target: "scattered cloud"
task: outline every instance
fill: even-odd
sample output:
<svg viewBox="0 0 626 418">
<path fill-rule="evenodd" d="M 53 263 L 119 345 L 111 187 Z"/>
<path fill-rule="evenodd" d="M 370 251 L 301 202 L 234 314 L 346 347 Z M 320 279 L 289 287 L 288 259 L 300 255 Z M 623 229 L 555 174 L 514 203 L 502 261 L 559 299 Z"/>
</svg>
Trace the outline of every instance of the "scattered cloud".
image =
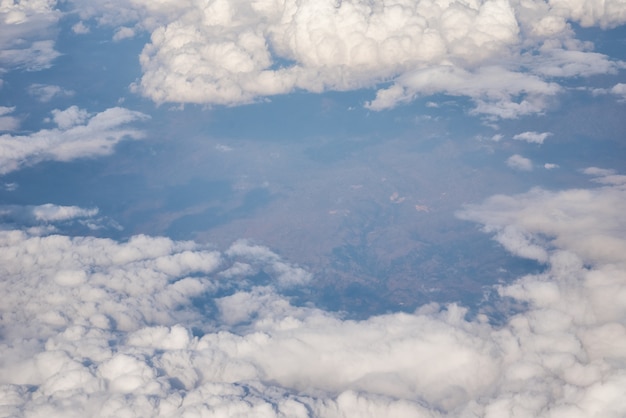
<svg viewBox="0 0 626 418">
<path fill-rule="evenodd" d="M 533 165 L 531 160 L 522 156 L 518 154 L 514 154 L 506 160 L 507 165 L 511 168 L 516 170 L 523 171 L 532 171 Z"/>
<path fill-rule="evenodd" d="M 610 89 L 610 92 L 615 95 L 620 96 L 621 100 L 626 100 L 626 84 L 624 83 L 618 83 Z"/>
<path fill-rule="evenodd" d="M 30 95 L 34 97 L 41 102 L 48 102 L 57 97 L 69 97 L 73 96 L 75 92 L 70 90 L 63 89 L 62 87 L 55 85 L 33 84 L 28 87 L 27 91 Z"/>
<path fill-rule="evenodd" d="M 0 24 L 3 29 L 0 33 L 0 69 L 23 68 L 30 71 L 38 70 L 49 67 L 54 59 L 61 55 L 54 49 L 55 27 L 62 14 L 56 9 L 56 1 L 49 1 L 27 0 L 28 1 L 10 2 L 4 1 L 0 3 Z"/>
<path fill-rule="evenodd" d="M 544 166 L 545 169 L 550 170 L 556 169 L 560 167 L 559 166 L 558 164 L 550 163 L 545 163 Z"/>
<path fill-rule="evenodd" d="M 584 169 L 581 171 L 585 174 L 592 176 L 600 177 L 604 177 L 612 175 L 616 173 L 616 171 L 612 169 L 608 169 L 596 167 L 588 167 Z"/>
<path fill-rule="evenodd" d="M 84 22 L 80 21 L 72 26 L 72 31 L 77 34 L 86 34 L 90 32 L 90 31 L 89 27 L 84 24 Z"/>
<path fill-rule="evenodd" d="M 527 131 L 514 136 L 512 139 L 525 141 L 530 143 L 543 144 L 544 140 L 548 137 L 552 135 L 552 133 L 546 132 L 540 133 L 532 131 Z"/>
<path fill-rule="evenodd" d="M 90 217 L 95 216 L 98 212 L 98 208 L 86 209 L 75 206 L 62 206 L 50 204 L 46 204 L 33 207 L 32 212 L 36 220 L 48 222 L 53 221 L 60 221 L 77 218 L 78 217 Z"/>
<path fill-rule="evenodd" d="M 14 131 L 18 129 L 20 125 L 20 120 L 14 116 L 9 115 L 15 111 L 15 107 L 0 106 L 0 131 Z"/>
<path fill-rule="evenodd" d="M 120 27 L 115 33 L 113 37 L 113 40 L 117 42 L 122 40 L 125 39 L 133 38 L 135 35 L 135 31 L 133 28 L 125 27 Z"/>
<path fill-rule="evenodd" d="M 5 229 L 10 229 L 18 226 L 28 231 L 32 235 L 48 235 L 52 233 L 56 233 L 65 228 L 70 227 L 74 230 L 78 227 L 83 227 L 90 231 L 106 229 L 112 230 L 124 230 L 118 223 L 106 216 L 99 216 L 99 209 L 94 207 L 90 208 L 85 208 L 77 206 L 66 206 L 47 203 L 42 205 L 0 205 L 0 225 Z M 11 183 L 4 186 L 4 190 L 11 191 L 17 189 L 17 184 Z"/>
<path fill-rule="evenodd" d="M 136 129 L 124 127 L 130 123 L 147 119 L 148 115 L 122 108 L 111 108 L 95 115 L 89 114 L 86 110 L 73 106 L 64 110 L 52 110 L 52 121 L 56 124 L 57 128 L 42 130 L 29 135 L 0 135 L 0 175 L 46 160 L 67 161 L 78 158 L 106 155 L 112 153 L 116 144 L 125 138 L 138 139 L 143 137 L 143 133 Z"/>
</svg>

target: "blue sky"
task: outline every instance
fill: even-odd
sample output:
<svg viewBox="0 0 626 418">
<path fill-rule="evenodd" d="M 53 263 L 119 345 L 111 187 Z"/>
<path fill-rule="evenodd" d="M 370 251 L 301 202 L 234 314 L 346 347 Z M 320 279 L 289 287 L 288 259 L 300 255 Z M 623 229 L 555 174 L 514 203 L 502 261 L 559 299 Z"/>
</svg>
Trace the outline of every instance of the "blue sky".
<svg viewBox="0 0 626 418">
<path fill-rule="evenodd" d="M 623 416 L 626 273 L 625 218 L 626 5 L 622 0 L 347 1 L 180 1 L 108 0 L 103 2 L 32 0 L 0 2 L 0 289 L 0 416 L 367 416 L 558 417 Z"/>
</svg>

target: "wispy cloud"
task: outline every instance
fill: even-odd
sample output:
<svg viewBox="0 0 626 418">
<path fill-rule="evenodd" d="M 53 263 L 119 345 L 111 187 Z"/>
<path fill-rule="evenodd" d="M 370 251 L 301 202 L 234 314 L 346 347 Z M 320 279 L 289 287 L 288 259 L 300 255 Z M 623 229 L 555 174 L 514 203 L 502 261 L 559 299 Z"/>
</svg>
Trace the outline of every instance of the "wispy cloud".
<svg viewBox="0 0 626 418">
<path fill-rule="evenodd" d="M 546 138 L 547 138 L 553 134 L 549 132 L 540 133 L 532 131 L 528 131 L 514 135 L 512 139 L 525 141 L 530 143 L 543 144 Z"/>
<path fill-rule="evenodd" d="M 45 160 L 68 161 L 78 158 L 106 155 L 112 153 L 116 144 L 125 138 L 138 139 L 143 137 L 143 133 L 139 130 L 124 126 L 130 123 L 147 119 L 148 115 L 122 108 L 111 108 L 96 114 L 90 114 L 86 110 L 73 106 L 66 110 L 52 110 L 52 120 L 58 127 L 42 130 L 29 135 L 14 135 L 6 134 L 0 136 L 0 174 L 5 174 Z"/>
</svg>

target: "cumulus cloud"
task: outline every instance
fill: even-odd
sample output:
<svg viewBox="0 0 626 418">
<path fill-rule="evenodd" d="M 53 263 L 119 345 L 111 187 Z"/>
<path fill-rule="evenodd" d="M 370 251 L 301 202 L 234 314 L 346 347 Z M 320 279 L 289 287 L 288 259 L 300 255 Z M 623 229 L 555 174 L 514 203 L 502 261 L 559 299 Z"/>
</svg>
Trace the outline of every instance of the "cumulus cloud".
<svg viewBox="0 0 626 418">
<path fill-rule="evenodd" d="M 615 95 L 619 96 L 622 100 L 626 100 L 626 84 L 622 83 L 618 83 L 610 89 L 610 92 Z"/>
<path fill-rule="evenodd" d="M 113 37 L 114 42 L 115 41 L 120 41 L 124 39 L 132 38 L 135 36 L 135 32 L 132 28 L 124 27 L 120 27 L 115 33 Z"/>
<path fill-rule="evenodd" d="M 531 160 L 522 156 L 518 154 L 514 154 L 506 160 L 507 165 L 511 168 L 516 170 L 523 171 L 532 171 L 533 165 Z"/>
<path fill-rule="evenodd" d="M 62 14 L 56 8 L 56 1 L 48 0 L 27 0 L 18 2 L 8 1 L 0 1 L 0 24 L 3 29 L 0 33 L 0 69 L 23 68 L 29 70 L 38 70 L 49 67 L 54 59 L 60 55 L 54 48 L 54 28 Z"/>
<path fill-rule="evenodd" d="M 52 110 L 52 121 L 56 124 L 57 128 L 42 130 L 29 135 L 14 135 L 5 134 L 0 136 L 0 175 L 46 160 L 67 161 L 78 158 L 106 155 L 112 153 L 116 144 L 125 138 L 138 139 L 143 137 L 143 133 L 139 130 L 124 126 L 130 123 L 147 119 L 147 115 L 120 107 L 112 108 L 96 114 L 90 114 L 86 110 L 73 106 L 64 110 Z"/>
<path fill-rule="evenodd" d="M 525 302 L 526 308 L 494 327 L 482 313 L 469 321 L 463 306 L 429 304 L 412 313 L 385 314 L 356 322 L 309 306 L 296 307 L 278 292 L 281 269 L 272 266 L 286 262 L 264 247 L 241 240 L 222 253 L 194 243 L 138 235 L 125 242 L 93 238 L 29 235 L 20 231 L 0 231 L 3 278 L 0 285 L 3 294 L 13 295 L 0 305 L 0 397 L 4 416 L 95 416 L 238 416 L 297 417 L 386 416 L 402 417 L 511 416 L 555 417 L 622 416 L 626 413 L 624 398 L 626 351 L 626 256 L 626 189 L 621 185 L 609 184 L 595 188 L 554 191 L 535 189 L 521 195 L 493 197 L 480 204 L 465 206 L 459 217 L 483 224 L 486 231 L 513 253 L 543 262 L 546 270 L 498 287 L 499 296 Z M 259 287 L 252 279 L 260 268 L 273 272 L 271 282 Z"/>
<path fill-rule="evenodd" d="M 132 88 L 157 102 L 201 103 L 235 105 L 253 102 L 264 97 L 300 90 L 316 92 L 365 88 L 379 88 L 375 98 L 365 105 L 372 110 L 386 109 L 422 96 L 437 93 L 470 97 L 475 103 L 474 113 L 499 118 L 512 118 L 546 111 L 550 98 L 561 90 L 554 78 L 586 76 L 617 72 L 624 64 L 590 50 L 590 45 L 575 40 L 569 21 L 609 28 L 626 22 L 623 2 L 616 0 L 595 4 L 594 0 L 539 2 L 511 2 L 506 0 L 466 1 L 426 1 L 388 0 L 377 2 L 358 0 L 255 1 L 161 2 L 109 0 L 99 8 L 90 3 L 76 0 L 74 4 L 84 17 L 92 16 L 118 28 L 117 34 L 130 34 L 140 29 L 151 31 L 151 39 L 141 53 L 142 76 Z M 380 89 L 382 83 L 392 84 Z"/>
<path fill-rule="evenodd" d="M 546 138 L 552 135 L 552 133 L 546 132 L 540 133 L 532 131 L 528 131 L 514 135 L 512 139 L 525 141 L 531 143 L 543 144 Z"/>
<path fill-rule="evenodd" d="M 90 30 L 88 26 L 83 23 L 85 22 L 80 21 L 72 26 L 72 31 L 77 34 L 86 34 L 90 32 Z"/>
</svg>

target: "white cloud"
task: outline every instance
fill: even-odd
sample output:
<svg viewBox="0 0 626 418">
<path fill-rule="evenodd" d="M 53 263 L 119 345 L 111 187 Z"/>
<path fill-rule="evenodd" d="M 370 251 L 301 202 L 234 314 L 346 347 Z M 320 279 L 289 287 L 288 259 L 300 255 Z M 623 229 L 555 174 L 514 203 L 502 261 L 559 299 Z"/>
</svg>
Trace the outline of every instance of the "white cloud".
<svg viewBox="0 0 626 418">
<path fill-rule="evenodd" d="M 603 28 L 611 28 L 626 23 L 626 9 L 622 0 L 617 0 L 601 1 L 595 0 L 551 0 L 549 3 L 554 14 L 579 22 L 584 27 L 598 25 Z"/>
<path fill-rule="evenodd" d="M 415 312 L 380 315 L 356 322 L 312 307 L 296 307 L 275 291 L 280 271 L 266 287 L 255 286 L 247 276 L 256 274 L 247 264 L 270 270 L 273 264 L 285 262 L 266 248 L 240 240 L 222 255 L 194 243 L 139 236 L 124 243 L 98 238 L 34 237 L 19 231 L 0 231 L 3 278 L 0 289 L 11 296 L 0 306 L 2 333 L 0 344 L 0 390 L 4 415 L 91 416 L 206 416 L 331 417 L 348 416 L 441 417 L 464 416 L 503 417 L 520 413 L 535 417 L 623 416 L 626 412 L 623 394 L 626 358 L 626 304 L 626 219 L 626 188 L 609 185 L 592 189 L 554 192 L 537 189 L 517 196 L 495 196 L 481 204 L 467 206 L 459 216 L 480 223 L 513 253 L 543 261 L 547 269 L 498 288 L 499 295 L 527 303 L 527 309 L 509 317 L 502 326 L 491 326 L 483 314 L 467 321 L 464 307 L 428 304 Z"/>
<path fill-rule="evenodd" d="M 425 95 L 441 92 L 454 96 L 468 96 L 474 98 L 476 105 L 474 113 L 490 115 L 505 118 L 514 118 L 522 115 L 540 112 L 544 110 L 546 97 L 552 96 L 559 92 L 560 88 L 557 84 L 546 82 L 536 76 L 510 71 L 500 67 L 483 67 L 474 72 L 470 72 L 458 67 L 450 65 L 436 66 L 410 72 L 399 78 L 397 82 L 389 88 L 378 91 L 375 99 L 365 106 L 371 109 L 378 110 L 394 107 L 398 102 L 407 102 L 412 100 L 420 94 Z"/>
<path fill-rule="evenodd" d="M 35 218 L 40 221 L 58 221 L 71 219 L 79 217 L 90 217 L 95 216 L 98 212 L 98 208 L 87 209 L 74 206 L 62 206 L 50 204 L 43 204 L 45 205 L 40 205 L 33 208 L 33 214 Z"/>
<path fill-rule="evenodd" d="M 0 2 L 0 24 L 3 29 L 0 33 L 0 69 L 23 68 L 30 70 L 38 70 L 49 67 L 51 63 L 59 54 L 54 48 L 54 27 L 62 14 L 56 8 L 56 1 L 48 0 L 26 0 L 17 2 L 9 1 Z"/>
<path fill-rule="evenodd" d="M 23 226 L 32 226 L 52 223 L 72 221 L 77 219 L 86 218 L 92 218 L 98 214 L 99 210 L 96 208 L 83 208 L 76 206 L 67 206 L 49 204 L 38 205 L 34 206 L 30 205 L 23 206 L 17 205 L 0 205 L 0 219 L 7 223 L 17 224 Z"/>
<path fill-rule="evenodd" d="M 514 154 L 506 160 L 507 165 L 511 168 L 516 170 L 523 171 L 532 171 L 533 165 L 531 160 L 522 156 L 518 154 Z"/>
<path fill-rule="evenodd" d="M 281 261 L 280 258 L 266 247 L 259 245 L 255 245 L 245 240 L 239 240 L 232 245 L 226 252 L 227 256 L 241 258 L 248 261 L 248 266 L 252 266 L 261 262 L 265 265 L 271 266 L 269 272 L 275 276 L 277 285 L 282 288 L 302 285 L 311 280 L 311 274 L 300 268 Z"/>
<path fill-rule="evenodd" d="M 0 135 L 0 175 L 46 160 L 67 161 L 78 158 L 106 155 L 112 153 L 116 144 L 125 138 L 138 139 L 143 136 L 141 131 L 123 126 L 133 122 L 147 119 L 148 115 L 122 108 L 111 108 L 92 116 L 83 109 L 73 106 L 65 110 L 52 110 L 53 120 L 59 128 L 42 130 L 29 135 L 13 136 L 8 134 Z"/>
<path fill-rule="evenodd" d="M 613 94 L 621 97 L 621 99 L 626 100 L 626 84 L 624 83 L 618 83 L 609 90 Z"/>
<path fill-rule="evenodd" d="M 73 25 L 72 27 L 72 31 L 77 34 L 86 34 L 90 32 L 90 31 L 89 27 L 84 24 L 84 22 L 80 21 L 79 22 Z"/>
<path fill-rule="evenodd" d="M 531 143 L 543 144 L 544 140 L 548 137 L 552 135 L 552 133 L 546 132 L 540 133 L 532 131 L 528 131 L 515 135 L 512 139 L 518 140 L 522 140 Z"/>
<path fill-rule="evenodd" d="M 596 176 L 601 177 L 608 176 L 612 175 L 616 173 L 616 171 L 612 169 L 607 169 L 596 167 L 588 167 L 584 169 L 581 171 L 585 174 L 592 176 Z"/>
<path fill-rule="evenodd" d="M 595 5 L 594 0 L 579 0 L 510 2 L 506 0 L 466 1 L 427 0 L 417 3 L 406 0 L 387 0 L 380 2 L 326 0 L 231 2 L 217 0 L 206 3 L 188 2 L 149 2 L 142 0 L 131 3 L 110 0 L 99 9 L 90 3 L 75 1 L 84 17 L 93 16 L 124 31 L 130 26 L 150 31 L 152 35 L 140 58 L 144 74 L 132 88 L 157 102 L 200 103 L 238 105 L 301 89 L 313 92 L 375 88 L 390 81 L 391 87 L 381 88 L 367 106 L 374 110 L 386 109 L 421 96 L 439 93 L 470 97 L 475 103 L 474 113 L 494 117 L 511 118 L 545 111 L 550 98 L 561 90 L 552 77 L 574 77 L 617 72 L 624 64 L 590 51 L 590 46 L 576 40 L 569 24 L 570 20 L 609 27 L 625 22 L 622 0 L 615 0 Z M 584 9 L 594 13 L 580 13 Z"/>
<path fill-rule="evenodd" d="M 549 77 L 584 77 L 599 74 L 616 74 L 619 70 L 624 68 L 624 63 L 620 61 L 612 61 L 607 55 L 589 51 L 574 49 L 564 49 L 560 42 L 553 47 L 543 47 L 539 56 L 533 55 L 527 57 L 528 62 L 527 64 L 532 70 L 536 74 Z M 585 48 L 585 45 L 579 45 L 575 44 L 572 48 Z"/>
<path fill-rule="evenodd" d="M 135 36 L 135 31 L 133 28 L 125 27 L 120 27 L 115 33 L 113 37 L 113 40 L 117 42 L 118 41 L 125 39 L 132 38 Z"/>
<path fill-rule="evenodd" d="M 545 169 L 550 170 L 554 169 L 559 168 L 559 166 L 558 164 L 550 163 L 545 163 L 544 166 Z"/>
<path fill-rule="evenodd" d="M 56 85 L 33 84 L 28 87 L 27 91 L 30 95 L 34 97 L 41 102 L 47 102 L 51 101 L 54 97 L 69 97 L 74 95 L 74 92 L 70 90 L 66 90 Z"/>
<path fill-rule="evenodd" d="M 18 118 L 14 116 L 7 116 L 14 112 L 15 107 L 0 106 L 0 131 L 13 131 L 18 129 L 20 125 L 20 122 Z"/>
<path fill-rule="evenodd" d="M 60 129 L 65 130 L 73 127 L 77 125 L 84 124 L 86 120 L 91 116 L 86 110 L 78 108 L 77 106 L 72 106 L 64 110 L 60 110 L 58 109 L 52 110 L 52 118 L 54 122 Z"/>
</svg>

